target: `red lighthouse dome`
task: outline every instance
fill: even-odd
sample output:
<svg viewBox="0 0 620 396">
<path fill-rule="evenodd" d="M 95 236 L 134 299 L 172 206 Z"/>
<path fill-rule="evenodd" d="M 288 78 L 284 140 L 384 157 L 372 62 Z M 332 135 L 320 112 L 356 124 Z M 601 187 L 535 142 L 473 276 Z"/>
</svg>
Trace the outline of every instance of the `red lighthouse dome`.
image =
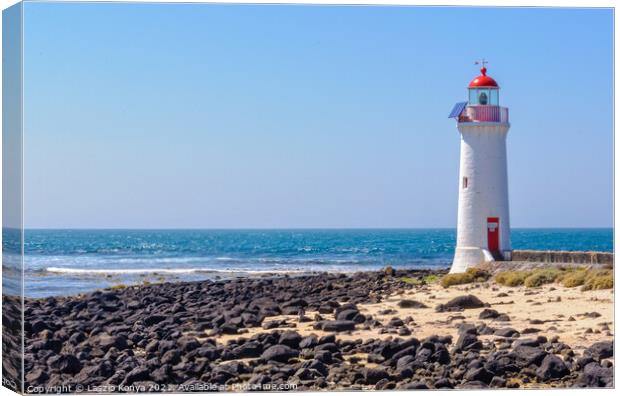
<svg viewBox="0 0 620 396">
<path fill-rule="evenodd" d="M 497 82 L 492 78 L 486 75 L 487 68 L 483 66 L 480 70 L 481 74 L 472 80 L 467 88 L 473 88 L 490 87 L 499 88 Z"/>
</svg>

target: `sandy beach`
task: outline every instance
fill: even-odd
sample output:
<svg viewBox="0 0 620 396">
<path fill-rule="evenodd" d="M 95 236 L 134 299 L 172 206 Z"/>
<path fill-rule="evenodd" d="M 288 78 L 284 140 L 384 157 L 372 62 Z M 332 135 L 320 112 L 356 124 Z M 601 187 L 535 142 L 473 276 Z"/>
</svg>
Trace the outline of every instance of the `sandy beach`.
<svg viewBox="0 0 620 396">
<path fill-rule="evenodd" d="M 235 390 L 368 389 L 600 387 L 613 386 L 613 290 L 582 291 L 555 283 L 532 288 L 503 286 L 491 281 L 443 288 L 437 281 L 447 271 L 387 271 L 329 274 L 155 284 L 100 291 L 76 297 L 34 299 L 26 300 L 26 389 L 37 390 L 63 385 L 82 386 L 87 391 L 146 391 Z"/>
<path fill-rule="evenodd" d="M 467 323 L 482 324 L 495 328 L 512 328 L 525 335 L 535 336 L 543 334 L 547 336 L 557 336 L 564 342 L 570 345 L 575 352 L 581 352 L 591 344 L 601 341 L 612 341 L 614 332 L 613 315 L 613 291 L 609 290 L 581 291 L 577 288 L 567 288 L 557 284 L 545 285 L 538 288 L 516 287 L 509 287 L 490 282 L 485 284 L 454 286 L 443 288 L 438 283 L 417 287 L 412 290 L 399 290 L 395 293 L 386 297 L 382 302 L 373 304 L 357 304 L 360 313 L 372 317 L 382 323 L 389 323 L 392 318 L 401 318 L 406 324 L 388 329 L 381 327 L 367 329 L 357 328 L 353 331 L 337 335 L 338 339 L 347 340 L 376 338 L 385 339 L 398 335 L 398 329 L 405 328 L 418 338 L 424 338 L 437 334 L 448 335 L 456 339 L 459 333 L 459 326 Z M 477 308 L 467 309 L 460 312 L 436 312 L 434 307 L 466 294 L 473 294 L 501 314 L 506 314 L 509 318 L 497 318 L 479 319 L 481 312 L 489 308 Z M 298 323 L 298 315 L 279 315 L 268 319 L 272 321 L 285 321 L 297 324 L 295 330 L 303 336 L 313 334 L 324 337 L 330 333 L 314 329 L 314 322 Z M 399 304 L 403 299 L 419 301 L 428 308 L 402 308 Z M 318 314 L 326 320 L 335 320 L 335 314 L 321 314 L 317 311 L 306 311 L 306 316 L 313 317 Z M 219 343 L 225 343 L 236 338 L 234 334 L 211 337 Z M 504 338 L 490 334 L 482 334 L 479 338 L 486 341 L 503 341 Z M 261 328 L 250 328 L 245 336 L 250 336 L 265 331 Z"/>
</svg>

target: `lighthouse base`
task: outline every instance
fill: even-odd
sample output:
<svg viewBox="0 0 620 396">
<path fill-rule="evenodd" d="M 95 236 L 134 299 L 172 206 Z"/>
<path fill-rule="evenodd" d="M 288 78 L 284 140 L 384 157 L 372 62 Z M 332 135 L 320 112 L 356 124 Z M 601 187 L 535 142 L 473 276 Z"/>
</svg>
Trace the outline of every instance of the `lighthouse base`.
<svg viewBox="0 0 620 396">
<path fill-rule="evenodd" d="M 476 247 L 457 247 L 456 250 L 450 273 L 464 273 L 468 268 L 477 266 L 485 262 L 495 261 L 494 257 L 488 250 Z"/>
</svg>

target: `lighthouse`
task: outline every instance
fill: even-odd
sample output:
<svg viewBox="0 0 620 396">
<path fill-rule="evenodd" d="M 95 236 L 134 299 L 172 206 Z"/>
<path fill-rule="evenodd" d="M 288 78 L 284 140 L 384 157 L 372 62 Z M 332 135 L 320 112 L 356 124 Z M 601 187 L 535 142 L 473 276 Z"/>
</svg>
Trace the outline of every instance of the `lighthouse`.
<svg viewBox="0 0 620 396">
<path fill-rule="evenodd" d="M 481 74 L 473 79 L 468 85 L 468 101 L 456 103 L 449 117 L 456 119 L 460 138 L 460 160 L 457 238 L 454 258 L 450 273 L 462 273 L 468 268 L 486 262 L 511 259 L 511 252 L 507 169 L 506 138 L 510 127 L 508 108 L 500 106 L 500 88 L 497 82 L 487 74 L 486 61 L 482 60 Z"/>
</svg>

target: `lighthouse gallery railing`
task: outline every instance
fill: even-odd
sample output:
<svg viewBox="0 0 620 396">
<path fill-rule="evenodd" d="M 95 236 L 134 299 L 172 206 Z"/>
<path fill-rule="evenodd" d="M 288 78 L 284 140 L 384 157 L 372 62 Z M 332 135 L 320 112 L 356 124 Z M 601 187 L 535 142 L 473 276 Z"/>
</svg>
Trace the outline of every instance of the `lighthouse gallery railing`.
<svg viewBox="0 0 620 396">
<path fill-rule="evenodd" d="M 465 107 L 465 108 L 459 117 L 459 122 L 494 122 L 509 123 L 509 113 L 508 108 L 490 105 L 471 105 Z"/>
</svg>

